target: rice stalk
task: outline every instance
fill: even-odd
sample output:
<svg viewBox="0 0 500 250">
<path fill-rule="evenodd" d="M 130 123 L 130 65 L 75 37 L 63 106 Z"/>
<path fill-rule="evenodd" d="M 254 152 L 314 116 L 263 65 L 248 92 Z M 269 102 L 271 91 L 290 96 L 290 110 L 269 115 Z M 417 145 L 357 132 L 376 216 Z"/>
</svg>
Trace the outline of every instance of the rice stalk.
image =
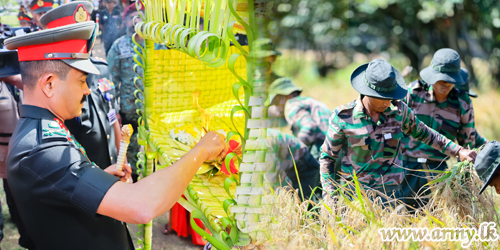
<svg viewBox="0 0 500 250">
<path fill-rule="evenodd" d="M 498 209 L 492 195 L 486 192 L 479 196 L 477 195 L 482 184 L 469 162 L 457 164 L 435 178 L 440 180 L 432 183 L 429 187 L 432 191 L 430 201 L 427 206 L 414 213 L 409 213 L 403 205 L 389 206 L 374 196 L 372 192 L 366 190 L 354 180 L 355 189 L 348 192 L 346 187 L 338 185 L 340 195 L 328 198 L 315 203 L 311 201 L 301 202 L 298 194 L 295 190 L 288 188 L 280 188 L 274 194 L 270 194 L 265 198 L 274 200 L 274 206 L 268 208 L 269 220 L 262 221 L 260 227 L 267 230 L 269 239 L 262 244 L 267 249 L 463 249 L 461 241 L 404 241 L 395 241 L 383 242 L 378 229 L 385 228 L 426 228 L 430 231 L 434 228 L 464 228 L 479 227 L 480 222 L 497 222 L 497 234 L 499 230 Z M 486 242 L 473 241 L 467 249 L 499 249 L 499 241 Z M 309 205 L 313 204 L 313 209 L 307 209 Z"/>
</svg>

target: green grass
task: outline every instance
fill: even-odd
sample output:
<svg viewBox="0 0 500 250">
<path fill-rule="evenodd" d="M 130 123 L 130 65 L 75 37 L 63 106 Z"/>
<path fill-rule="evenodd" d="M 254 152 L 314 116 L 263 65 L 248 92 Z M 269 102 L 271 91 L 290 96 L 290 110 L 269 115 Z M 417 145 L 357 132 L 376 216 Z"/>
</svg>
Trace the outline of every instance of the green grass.
<svg viewBox="0 0 500 250">
<path fill-rule="evenodd" d="M 5 16 L 0 16 L 1 23 L 3 24 L 7 24 L 13 27 L 20 27 L 19 21 L 16 15 L 7 15 Z"/>
</svg>

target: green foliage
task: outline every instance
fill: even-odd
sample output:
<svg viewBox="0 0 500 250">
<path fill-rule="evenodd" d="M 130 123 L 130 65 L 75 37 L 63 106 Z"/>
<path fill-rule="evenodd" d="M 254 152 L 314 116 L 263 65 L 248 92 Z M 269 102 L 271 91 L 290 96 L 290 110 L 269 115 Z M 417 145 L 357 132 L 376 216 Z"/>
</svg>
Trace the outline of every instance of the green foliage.
<svg viewBox="0 0 500 250">
<path fill-rule="evenodd" d="M 346 0 L 335 1 L 331 0 L 274 0 L 275 13 L 268 26 L 269 30 L 274 41 L 282 48 L 289 48 L 305 50 L 313 49 L 317 51 L 330 52 L 345 49 L 349 42 L 348 33 L 349 2 Z M 326 58 L 326 53 L 318 53 L 316 56 L 319 66 L 320 74 L 324 76 L 329 68 L 333 68 L 333 63 Z"/>
<path fill-rule="evenodd" d="M 416 73 L 429 63 L 422 65 L 425 57 L 432 54 L 439 49 L 447 47 L 458 51 L 470 74 L 473 85 L 477 83 L 477 78 L 472 67 L 472 57 L 479 57 L 489 61 L 489 69 L 493 74 L 495 79 L 499 79 L 500 75 L 498 68 L 500 64 L 500 34 L 500 6 L 500 2 L 489 0 L 484 1 L 472 0 L 408 0 L 404 1 L 386 0 L 373 0 L 365 1 L 357 0 L 352 2 L 351 9 L 354 17 L 349 20 L 350 46 L 362 53 L 379 53 L 387 50 L 390 54 L 403 53 L 410 59 Z"/>
<path fill-rule="evenodd" d="M 457 50 L 469 72 L 472 85 L 477 85 L 478 76 L 472 65 L 472 58 L 478 57 L 488 61 L 488 70 L 493 76 L 493 81 L 498 82 L 500 75 L 500 1 L 488 0 L 348 0 L 275 0 L 275 13 L 268 26 L 274 40 L 280 48 L 321 51 L 315 55 L 318 66 L 318 72 L 322 77 L 327 74 L 328 69 L 341 68 L 346 64 L 335 65 L 335 57 L 322 51 L 341 52 L 352 60 L 352 56 L 357 52 L 368 54 L 388 53 L 390 57 L 403 53 L 409 60 L 414 69 L 414 78 L 423 67 L 429 66 L 425 58 L 441 48 L 451 48 Z"/>
</svg>

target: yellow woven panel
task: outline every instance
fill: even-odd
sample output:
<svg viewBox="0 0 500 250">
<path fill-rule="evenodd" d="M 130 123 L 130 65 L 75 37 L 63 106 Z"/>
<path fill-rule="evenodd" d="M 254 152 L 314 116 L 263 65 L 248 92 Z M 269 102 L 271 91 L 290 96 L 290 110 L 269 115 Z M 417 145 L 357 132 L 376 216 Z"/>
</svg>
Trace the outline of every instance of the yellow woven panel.
<svg viewBox="0 0 500 250">
<path fill-rule="evenodd" d="M 178 142 L 170 139 L 170 131 L 177 127 L 185 125 L 202 131 L 202 113 L 193 103 L 195 92 L 199 92 L 198 104 L 211 117 L 208 130 L 222 130 L 228 131 L 237 129 L 242 134 L 244 133 L 245 119 L 242 112 L 235 113 L 232 122 L 230 115 L 233 108 L 238 103 L 232 92 L 232 86 L 238 80 L 228 68 L 227 63 L 223 66 L 218 68 L 207 67 L 199 60 L 190 57 L 186 54 L 175 50 L 157 50 L 149 54 L 155 58 L 147 62 L 147 74 L 151 74 L 153 107 L 152 112 L 148 120 L 149 128 L 152 134 L 151 141 L 159 152 L 163 161 L 170 158 L 173 162 L 179 155 L 173 155 L 171 148 L 178 148 Z M 238 60 L 233 68 L 241 76 L 246 76 L 246 61 Z M 240 101 L 244 102 L 243 90 L 239 93 Z M 231 47 L 231 53 L 239 52 L 235 47 Z M 163 162 L 168 164 L 172 162 Z"/>
<path fill-rule="evenodd" d="M 153 94 L 153 112 L 160 114 L 190 110 L 193 110 L 193 93 L 199 91 L 200 93 L 199 104 L 204 109 L 236 99 L 232 95 L 232 85 L 238 80 L 228 69 L 227 63 L 219 68 L 206 67 L 200 60 L 193 58 L 186 54 L 175 50 L 156 50 L 148 55 L 154 55 L 153 66 L 148 59 L 148 73 L 153 76 L 152 82 Z M 246 76 L 246 62 L 243 60 L 237 60 L 235 67 L 235 71 L 241 76 Z M 230 114 L 226 110 L 224 105 L 215 111 L 221 114 Z M 240 52 L 233 45 L 230 50 L 230 54 Z M 174 120 L 176 115 L 172 115 Z"/>
</svg>

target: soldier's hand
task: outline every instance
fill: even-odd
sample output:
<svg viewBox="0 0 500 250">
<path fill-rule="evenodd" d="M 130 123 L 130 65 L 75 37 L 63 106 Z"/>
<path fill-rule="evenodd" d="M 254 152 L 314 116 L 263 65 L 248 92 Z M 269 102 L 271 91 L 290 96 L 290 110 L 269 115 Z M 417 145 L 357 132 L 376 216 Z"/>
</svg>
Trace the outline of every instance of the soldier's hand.
<svg viewBox="0 0 500 250">
<path fill-rule="evenodd" d="M 476 158 L 477 154 L 475 151 L 463 148 L 459 151 L 459 155 L 460 161 L 463 161 L 468 160 L 470 162 L 474 163 Z"/>
<path fill-rule="evenodd" d="M 124 164 L 122 167 L 121 172 L 118 168 L 117 164 L 113 164 L 104 170 L 104 171 L 119 178 L 122 182 L 126 182 L 130 179 L 132 171 L 130 166 L 128 164 Z"/>
<path fill-rule="evenodd" d="M 212 131 L 210 131 L 202 137 L 200 141 L 196 144 L 195 148 L 199 149 L 206 153 L 204 161 L 209 161 L 217 158 L 220 159 L 227 153 L 228 147 L 225 141 L 225 136 L 219 133 Z"/>
</svg>

